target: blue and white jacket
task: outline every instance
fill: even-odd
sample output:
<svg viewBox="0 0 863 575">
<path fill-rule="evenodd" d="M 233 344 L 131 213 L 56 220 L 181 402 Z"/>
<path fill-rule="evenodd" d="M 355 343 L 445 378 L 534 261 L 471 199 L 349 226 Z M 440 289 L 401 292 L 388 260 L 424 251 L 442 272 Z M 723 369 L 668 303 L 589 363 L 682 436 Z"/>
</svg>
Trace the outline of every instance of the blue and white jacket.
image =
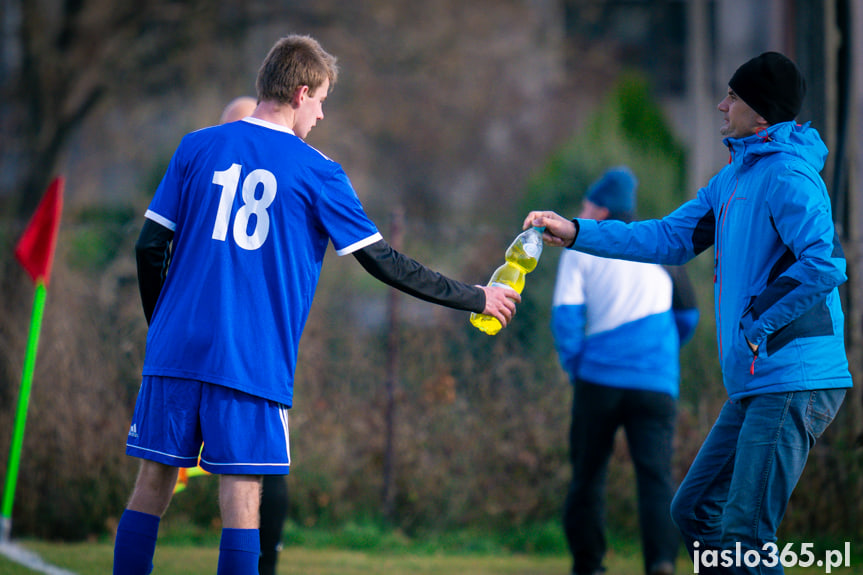
<svg viewBox="0 0 863 575">
<path fill-rule="evenodd" d="M 731 160 L 696 196 L 663 219 L 627 223 L 608 221 L 577 220 L 579 232 L 572 248 L 597 255 L 670 264 L 682 264 L 713 245 L 714 249 L 714 292 L 718 345 L 724 382 L 731 400 L 764 393 L 850 387 L 852 383 L 846 358 L 843 333 L 844 318 L 837 287 L 846 280 L 844 255 L 835 233 L 828 194 L 820 174 L 828 151 L 814 127 L 784 121 L 747 138 L 723 140 L 731 152 Z M 746 340 L 758 346 L 757 356 L 750 349 Z"/>
<path fill-rule="evenodd" d="M 578 379 L 605 386 L 661 392 L 676 398 L 679 394 L 679 348 L 691 337 L 698 319 L 698 313 L 688 281 L 676 286 L 669 273 L 659 265 L 604 258 L 574 251 L 566 251 L 561 254 L 553 300 L 551 328 L 561 364 L 573 382 Z"/>
</svg>

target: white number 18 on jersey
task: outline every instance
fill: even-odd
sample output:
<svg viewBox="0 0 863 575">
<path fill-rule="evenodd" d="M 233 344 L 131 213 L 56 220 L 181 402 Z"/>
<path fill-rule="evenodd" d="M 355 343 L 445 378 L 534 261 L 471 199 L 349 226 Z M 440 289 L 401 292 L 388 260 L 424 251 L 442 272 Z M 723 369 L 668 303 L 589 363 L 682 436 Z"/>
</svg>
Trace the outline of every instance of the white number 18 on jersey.
<svg viewBox="0 0 863 575">
<path fill-rule="evenodd" d="M 257 169 L 247 175 L 243 181 L 242 190 L 243 203 L 236 214 L 233 226 L 233 239 L 239 247 L 248 250 L 259 249 L 267 239 L 270 223 L 269 215 L 267 209 L 275 199 L 277 188 L 275 176 L 269 170 Z M 215 172 L 212 182 L 222 188 L 218 209 L 212 235 L 214 240 L 225 241 L 227 236 L 233 203 L 239 184 L 241 165 L 234 163 L 228 170 Z M 259 183 L 264 191 L 259 199 L 254 196 Z M 249 221 L 252 214 L 256 216 L 252 229 L 249 231 Z"/>
</svg>

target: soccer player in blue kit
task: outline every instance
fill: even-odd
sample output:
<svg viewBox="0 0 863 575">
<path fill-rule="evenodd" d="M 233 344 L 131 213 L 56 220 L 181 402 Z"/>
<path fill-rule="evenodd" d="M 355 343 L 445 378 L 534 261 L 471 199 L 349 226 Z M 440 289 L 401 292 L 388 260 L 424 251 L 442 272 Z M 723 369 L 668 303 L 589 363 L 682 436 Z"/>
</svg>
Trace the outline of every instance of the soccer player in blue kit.
<svg viewBox="0 0 863 575">
<path fill-rule="evenodd" d="M 521 296 L 507 287 L 472 286 L 448 278 L 391 249 L 366 214 L 343 168 L 304 142 L 311 129 L 323 118 L 323 104 L 338 75 L 335 59 L 309 36 L 292 35 L 278 40 L 264 60 L 256 81 L 258 106 L 249 118 L 188 133 L 177 149 L 149 207 L 136 249 L 141 297 L 149 327 L 142 382 L 127 440 L 127 454 L 142 459 L 134 490 L 118 525 L 114 555 L 114 575 L 151 573 L 159 522 L 170 502 L 179 467 L 195 467 L 199 454 L 201 467 L 220 476 L 219 499 L 222 527 L 218 574 L 257 574 L 260 547 L 258 531 L 261 475 L 287 475 L 290 464 L 288 419 L 299 340 L 310 308 L 329 240 L 339 255 L 351 254 L 376 278 L 420 299 L 457 309 L 489 314 L 507 325 Z"/>
</svg>

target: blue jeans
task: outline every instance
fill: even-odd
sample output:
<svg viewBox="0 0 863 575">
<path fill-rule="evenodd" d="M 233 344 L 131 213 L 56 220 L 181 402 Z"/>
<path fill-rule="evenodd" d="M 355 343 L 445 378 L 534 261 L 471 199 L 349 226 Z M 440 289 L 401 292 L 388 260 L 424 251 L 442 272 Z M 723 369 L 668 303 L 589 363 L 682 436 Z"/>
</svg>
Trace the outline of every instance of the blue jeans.
<svg viewBox="0 0 863 575">
<path fill-rule="evenodd" d="M 801 475 L 811 448 L 835 416 L 845 396 L 845 389 L 825 389 L 754 396 L 737 401 L 727 401 L 673 499 L 671 509 L 673 519 L 680 529 L 691 556 L 697 544 L 698 551 L 735 549 L 739 542 L 744 552 L 751 549 L 758 551 L 764 560 L 769 560 L 762 548 L 767 542 L 776 542 L 776 532 L 786 510 L 789 499 Z M 757 566 L 734 565 L 727 567 L 700 568 L 700 573 L 748 573 L 755 574 L 784 573 L 781 564 L 768 569 L 762 560 Z"/>
</svg>

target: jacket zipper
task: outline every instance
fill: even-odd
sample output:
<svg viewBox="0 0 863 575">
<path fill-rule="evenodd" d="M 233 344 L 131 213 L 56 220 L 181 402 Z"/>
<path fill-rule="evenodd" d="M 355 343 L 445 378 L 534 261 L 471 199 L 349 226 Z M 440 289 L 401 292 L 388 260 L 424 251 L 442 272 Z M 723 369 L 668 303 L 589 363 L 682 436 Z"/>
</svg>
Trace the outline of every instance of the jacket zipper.
<svg viewBox="0 0 863 575">
<path fill-rule="evenodd" d="M 722 307 L 722 267 L 721 260 L 724 247 L 724 241 L 722 241 L 722 232 L 727 218 L 731 203 L 736 195 L 739 179 L 735 176 L 735 187 L 720 214 L 719 231 L 715 248 L 717 262 L 715 268 L 715 272 L 714 281 L 719 281 L 718 298 L 718 308 L 720 311 L 720 316 L 716 319 L 720 324 L 720 328 L 718 331 L 720 340 L 719 346 L 720 364 L 723 359 L 723 347 L 721 323 L 722 321 L 721 313 Z"/>
</svg>

